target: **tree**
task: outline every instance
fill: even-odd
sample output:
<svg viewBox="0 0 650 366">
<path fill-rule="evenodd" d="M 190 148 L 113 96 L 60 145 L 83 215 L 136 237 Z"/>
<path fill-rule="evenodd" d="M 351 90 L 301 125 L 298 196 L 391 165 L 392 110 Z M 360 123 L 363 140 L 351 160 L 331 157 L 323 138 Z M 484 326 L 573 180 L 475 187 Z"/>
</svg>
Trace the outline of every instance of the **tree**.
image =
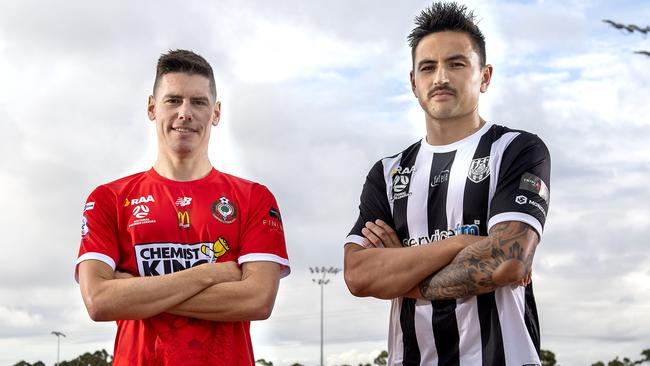
<svg viewBox="0 0 650 366">
<path fill-rule="evenodd" d="M 14 365 L 15 366 L 45 366 L 45 365 L 42 361 L 38 361 L 33 364 L 27 362 L 23 360 L 22 360 Z"/>
<path fill-rule="evenodd" d="M 540 359 L 542 363 L 542 366 L 554 366 L 557 364 L 556 357 L 554 353 L 550 351 L 541 349 L 543 350 L 540 350 Z"/>
<path fill-rule="evenodd" d="M 629 358 L 625 357 L 620 361 L 618 355 L 615 359 L 608 362 L 607 366 L 633 366 L 642 364 L 650 361 L 650 349 L 646 349 L 641 352 L 643 358 L 636 361 L 631 361 Z M 602 361 L 597 362 L 592 364 L 592 366 L 606 366 Z"/>
<path fill-rule="evenodd" d="M 627 25 L 610 20 L 604 18 L 603 22 L 609 24 L 614 28 L 627 31 L 628 33 L 632 33 L 637 32 L 646 35 L 650 32 L 650 26 L 646 26 L 645 28 L 642 28 L 637 25 L 633 24 L 629 24 Z M 650 51 L 644 50 L 639 51 L 635 51 L 635 53 L 645 55 L 650 57 Z"/>
<path fill-rule="evenodd" d="M 273 366 L 273 362 L 265 360 L 266 359 L 259 359 L 254 363 L 264 366 Z"/>
<path fill-rule="evenodd" d="M 376 365 L 387 365 L 387 361 L 388 355 L 387 351 L 383 350 L 385 351 L 381 351 L 379 355 L 374 359 L 373 363 Z"/>
<path fill-rule="evenodd" d="M 111 366 L 112 362 L 112 356 L 104 349 L 93 352 L 92 354 L 87 352 L 80 356 L 70 361 L 65 361 L 61 362 L 56 366 Z"/>
</svg>

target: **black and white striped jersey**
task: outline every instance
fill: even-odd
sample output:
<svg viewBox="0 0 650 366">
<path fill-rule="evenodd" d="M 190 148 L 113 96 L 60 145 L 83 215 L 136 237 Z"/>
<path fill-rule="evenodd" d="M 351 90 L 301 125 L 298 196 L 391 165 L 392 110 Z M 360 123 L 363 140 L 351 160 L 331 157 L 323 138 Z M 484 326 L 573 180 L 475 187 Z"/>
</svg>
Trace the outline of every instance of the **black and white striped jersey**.
<svg viewBox="0 0 650 366">
<path fill-rule="evenodd" d="M 457 142 L 442 146 L 431 146 L 423 139 L 396 155 L 381 160 L 374 165 L 367 177 L 361 196 L 359 218 L 345 241 L 361 245 L 361 230 L 367 221 L 381 219 L 393 226 L 404 246 L 428 244 L 460 234 L 486 235 L 494 224 L 507 221 L 521 221 L 533 227 L 541 236 L 549 205 L 550 156 L 547 148 L 540 138 L 533 134 L 486 123 L 479 131 Z M 389 365 L 495 365 L 539 365 L 539 322 L 531 283 L 528 287 L 505 286 L 490 293 L 463 299 L 430 301 L 401 298 L 392 300 L 389 334 Z"/>
</svg>

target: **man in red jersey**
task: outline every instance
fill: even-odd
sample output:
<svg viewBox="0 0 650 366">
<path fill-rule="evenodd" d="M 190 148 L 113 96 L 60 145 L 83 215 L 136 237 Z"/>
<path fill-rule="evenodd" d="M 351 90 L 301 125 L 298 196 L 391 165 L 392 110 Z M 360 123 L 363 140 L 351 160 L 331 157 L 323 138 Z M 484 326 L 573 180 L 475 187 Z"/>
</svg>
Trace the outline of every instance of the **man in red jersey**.
<svg viewBox="0 0 650 366">
<path fill-rule="evenodd" d="M 90 317 L 96 321 L 117 321 L 117 328 L 113 365 L 254 365 L 254 360 L 249 331 L 250 320 L 268 319 L 272 311 L 280 279 L 290 273 L 280 213 L 274 197 L 265 186 L 217 171 L 212 166 L 208 157 L 208 145 L 211 128 L 219 123 L 221 105 L 217 98 L 212 68 L 204 58 L 190 51 L 176 50 L 160 56 L 152 95 L 148 102 L 148 117 L 157 124 L 158 156 L 153 168 L 97 187 L 90 195 L 84 207 L 81 244 L 75 273 L 80 284 L 82 296 Z"/>
</svg>

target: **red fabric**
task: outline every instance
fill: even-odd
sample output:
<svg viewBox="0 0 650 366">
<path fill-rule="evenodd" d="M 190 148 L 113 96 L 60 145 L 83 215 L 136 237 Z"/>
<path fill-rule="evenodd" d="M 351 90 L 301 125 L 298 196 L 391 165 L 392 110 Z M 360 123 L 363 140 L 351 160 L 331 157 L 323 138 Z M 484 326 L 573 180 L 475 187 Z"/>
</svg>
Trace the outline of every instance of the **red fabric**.
<svg viewBox="0 0 650 366">
<path fill-rule="evenodd" d="M 215 261 L 274 261 L 283 265 L 283 276 L 289 271 L 284 235 L 278 207 L 271 192 L 264 186 L 213 170 L 205 178 L 190 182 L 178 182 L 165 179 L 152 169 L 98 187 L 90 194 L 85 207 L 81 242 L 77 264 L 86 259 L 100 260 L 134 276 L 163 275 L 204 263 L 215 253 Z M 254 365 L 254 360 L 249 331 L 249 322 L 213 322 L 164 313 L 144 320 L 117 320 L 118 329 L 116 336 L 113 365 Z"/>
</svg>

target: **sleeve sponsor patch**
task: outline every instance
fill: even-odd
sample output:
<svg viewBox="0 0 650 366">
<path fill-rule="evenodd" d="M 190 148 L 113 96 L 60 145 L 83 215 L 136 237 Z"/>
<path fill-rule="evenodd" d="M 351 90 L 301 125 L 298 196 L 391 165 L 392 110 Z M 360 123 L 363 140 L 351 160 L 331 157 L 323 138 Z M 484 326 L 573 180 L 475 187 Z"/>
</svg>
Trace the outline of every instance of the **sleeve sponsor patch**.
<svg viewBox="0 0 650 366">
<path fill-rule="evenodd" d="M 533 174 L 529 173 L 524 173 L 521 178 L 519 188 L 520 189 L 532 192 L 538 195 L 547 203 L 549 199 L 549 191 L 546 185 L 542 179 Z"/>
</svg>

